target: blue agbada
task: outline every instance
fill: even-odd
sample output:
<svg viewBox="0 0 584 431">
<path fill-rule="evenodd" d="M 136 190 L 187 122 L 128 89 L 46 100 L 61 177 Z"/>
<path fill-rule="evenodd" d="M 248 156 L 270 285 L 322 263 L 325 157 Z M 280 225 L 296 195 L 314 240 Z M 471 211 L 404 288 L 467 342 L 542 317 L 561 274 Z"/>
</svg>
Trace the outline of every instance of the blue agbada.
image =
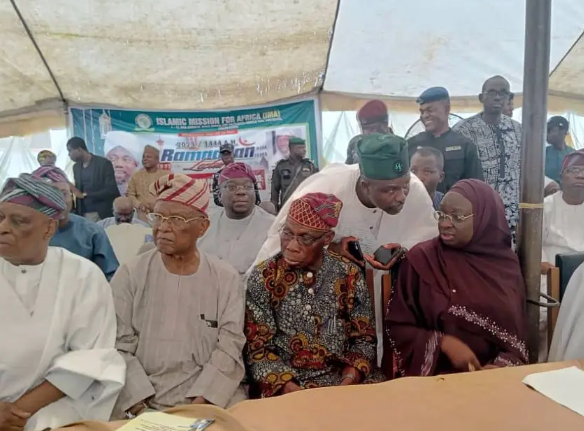
<svg viewBox="0 0 584 431">
<path fill-rule="evenodd" d="M 120 265 L 116 257 L 113 249 L 104 229 L 92 222 L 82 217 L 70 213 L 69 218 L 69 222 L 65 227 L 60 227 L 53 237 L 50 242 L 50 246 L 61 247 L 71 252 L 87 259 L 95 263 L 102 270 L 109 282 Z"/>
</svg>

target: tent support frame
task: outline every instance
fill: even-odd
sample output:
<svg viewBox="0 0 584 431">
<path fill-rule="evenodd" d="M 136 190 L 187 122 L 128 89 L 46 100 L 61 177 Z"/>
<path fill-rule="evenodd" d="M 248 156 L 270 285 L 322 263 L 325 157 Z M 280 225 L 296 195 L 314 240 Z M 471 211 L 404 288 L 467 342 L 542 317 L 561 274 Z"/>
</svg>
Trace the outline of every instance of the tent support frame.
<svg viewBox="0 0 584 431">
<path fill-rule="evenodd" d="M 526 286 L 528 329 L 528 345 L 530 353 L 530 362 L 537 363 L 539 348 L 539 306 L 532 304 L 539 301 L 540 295 L 543 207 L 544 173 L 544 148 L 546 132 L 549 74 L 551 17 L 551 0 L 528 0 L 526 4 L 526 20 L 523 99 L 521 157 L 521 173 L 520 222 L 518 228 L 518 254 Z"/>
<path fill-rule="evenodd" d="M 40 58 L 49 74 L 59 94 L 60 99 L 62 100 L 65 106 L 67 106 L 67 102 L 53 72 L 52 71 L 33 34 L 16 4 L 16 0 L 10 0 L 11 3 L 16 13 L 24 28 Z"/>
</svg>

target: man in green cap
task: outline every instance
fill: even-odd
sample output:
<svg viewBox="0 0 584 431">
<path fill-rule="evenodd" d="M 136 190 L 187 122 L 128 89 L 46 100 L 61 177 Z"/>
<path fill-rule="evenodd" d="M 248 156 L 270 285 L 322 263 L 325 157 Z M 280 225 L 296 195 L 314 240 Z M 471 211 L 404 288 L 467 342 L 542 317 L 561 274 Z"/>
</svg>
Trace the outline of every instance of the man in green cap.
<svg viewBox="0 0 584 431">
<path fill-rule="evenodd" d="M 314 173 L 318 172 L 318 169 L 311 160 L 306 158 L 306 141 L 297 137 L 289 137 L 289 144 L 290 154 L 288 158 L 280 160 L 276 165 L 272 174 L 271 187 L 271 201 L 278 212 L 284 204 L 300 184 L 307 178 Z"/>
<path fill-rule="evenodd" d="M 328 248 L 350 259 L 355 260 L 348 252 L 348 243 L 352 240 L 358 240 L 364 254 L 371 256 L 379 247 L 394 244 L 409 248 L 420 242 L 436 237 L 438 233 L 432 202 L 424 186 L 417 177 L 410 175 L 408 144 L 403 138 L 389 134 L 374 133 L 362 136 L 357 145 L 359 165 L 331 164 L 302 183 L 290 197 L 289 203 L 309 193 L 316 192 L 336 195 L 344 204 L 335 233 L 335 239 Z M 256 259 L 256 264 L 274 255 L 280 251 L 279 233 L 286 220 L 290 204 L 286 202 L 268 233 L 268 237 Z M 381 285 L 382 271 L 377 271 L 375 287 L 378 345 L 382 344 L 382 322 Z M 380 346 L 377 353 L 380 358 L 382 350 Z"/>
</svg>

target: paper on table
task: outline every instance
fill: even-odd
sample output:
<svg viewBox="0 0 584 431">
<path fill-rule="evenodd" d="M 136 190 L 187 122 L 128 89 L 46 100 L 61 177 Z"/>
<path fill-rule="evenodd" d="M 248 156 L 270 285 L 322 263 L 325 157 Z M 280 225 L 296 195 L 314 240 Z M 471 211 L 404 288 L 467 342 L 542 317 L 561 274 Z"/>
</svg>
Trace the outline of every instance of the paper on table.
<svg viewBox="0 0 584 431">
<path fill-rule="evenodd" d="M 523 383 L 527 385 L 556 402 L 566 407 L 583 416 L 584 416 L 584 371 L 574 366 L 567 368 L 546 372 L 532 374 L 525 377 Z"/>
<path fill-rule="evenodd" d="M 118 431 L 188 431 L 201 431 L 208 427 L 214 421 L 211 419 L 195 419 L 176 416 L 161 412 L 154 412 L 150 413 L 144 413 L 119 428 Z"/>
</svg>

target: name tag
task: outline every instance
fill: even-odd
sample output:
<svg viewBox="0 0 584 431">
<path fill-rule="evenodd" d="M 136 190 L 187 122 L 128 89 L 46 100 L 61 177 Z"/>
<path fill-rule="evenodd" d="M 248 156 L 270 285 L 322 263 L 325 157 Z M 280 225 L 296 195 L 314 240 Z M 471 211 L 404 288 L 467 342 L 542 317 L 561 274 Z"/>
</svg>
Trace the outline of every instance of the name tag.
<svg viewBox="0 0 584 431">
<path fill-rule="evenodd" d="M 462 149 L 461 146 L 449 146 L 451 147 L 447 147 L 446 146 L 445 151 L 448 151 L 446 152 L 460 150 Z"/>
</svg>

